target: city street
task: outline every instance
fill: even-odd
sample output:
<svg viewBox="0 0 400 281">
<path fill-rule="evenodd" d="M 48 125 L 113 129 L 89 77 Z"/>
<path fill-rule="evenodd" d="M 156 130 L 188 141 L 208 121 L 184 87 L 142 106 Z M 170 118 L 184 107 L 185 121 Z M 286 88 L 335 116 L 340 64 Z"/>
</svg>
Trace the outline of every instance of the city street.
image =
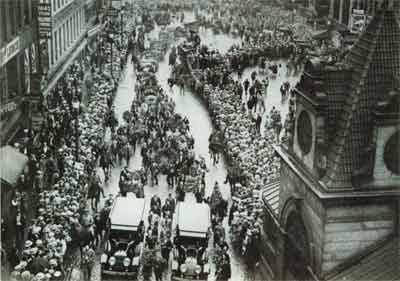
<svg viewBox="0 0 400 281">
<path fill-rule="evenodd" d="M 191 132 L 195 140 L 194 149 L 196 155 L 200 155 L 205 158 L 209 171 L 206 175 L 206 197 L 210 196 L 215 182 L 219 183 L 224 198 L 230 202 L 230 192 L 229 185 L 224 183 L 227 173 L 224 159 L 214 166 L 209 156 L 209 143 L 208 139 L 213 129 L 213 126 L 206 107 L 203 101 L 197 96 L 186 88 L 184 95 L 180 95 L 178 86 L 173 87 L 172 92 L 167 83 L 167 79 L 171 76 L 171 68 L 168 64 L 169 50 L 162 61 L 159 64 L 157 77 L 164 90 L 174 101 L 176 105 L 176 112 L 189 119 Z M 135 70 L 132 64 L 128 63 L 124 71 L 123 78 L 119 85 L 114 103 L 116 114 L 121 125 L 124 122 L 122 116 L 125 111 L 129 110 L 132 102 L 136 98 L 135 89 L 136 76 Z M 286 76 L 286 63 L 282 59 L 276 62 L 282 66 L 276 79 L 271 79 L 268 90 L 268 95 L 264 97 L 266 109 L 264 113 L 263 125 L 265 121 L 265 117 L 270 111 L 274 107 L 281 112 L 282 118 L 286 115 L 288 108 L 287 102 L 282 104 L 279 90 L 283 82 L 289 81 L 292 86 L 298 81 L 298 77 Z M 201 29 L 200 34 L 202 42 L 207 45 L 218 49 L 221 53 L 225 53 L 232 45 L 240 42 L 240 39 L 227 35 L 221 34 L 215 35 L 210 29 Z M 166 177 L 161 174 L 158 186 L 145 186 L 145 199 L 148 201 L 146 213 L 148 213 L 150 206 L 150 199 L 155 194 L 159 196 L 163 202 L 170 192 L 174 195 L 174 190 L 169 189 L 166 181 Z M 237 256 L 232 254 L 232 273 L 236 280 L 254 280 L 255 276 L 250 276 L 240 257 Z M 112 169 L 112 175 L 110 180 L 103 185 L 106 198 L 110 193 L 114 196 L 118 194 L 119 190 L 119 175 L 125 164 L 125 163 Z M 136 152 L 132 157 L 129 164 L 129 169 L 134 170 L 142 168 L 142 158 L 140 155 L 140 146 L 137 146 Z M 242 81 L 247 78 L 250 79 L 250 74 L 257 68 L 246 68 L 243 74 Z M 160 28 L 156 27 L 149 36 L 151 38 L 157 38 Z M 185 201 L 195 202 L 194 194 L 186 194 Z M 193 15 L 192 13 L 185 13 L 185 21 L 191 22 Z M 229 228 L 226 219 L 224 225 L 229 240 Z M 98 169 L 98 174 L 103 177 L 102 169 Z M 180 23 L 174 22 L 171 26 L 178 26 Z M 106 136 L 106 140 L 110 138 L 109 130 Z M 214 280 L 211 274 L 210 280 Z"/>
<path fill-rule="evenodd" d="M 400 0 L 329 0 L 321 1 L 287 0 L 134 0 L 5 0 L 0 2 L 0 88 L 1 280 L 10 281 L 265 281 L 300 280 L 327 281 L 400 280 L 399 264 L 400 156 Z"/>
</svg>

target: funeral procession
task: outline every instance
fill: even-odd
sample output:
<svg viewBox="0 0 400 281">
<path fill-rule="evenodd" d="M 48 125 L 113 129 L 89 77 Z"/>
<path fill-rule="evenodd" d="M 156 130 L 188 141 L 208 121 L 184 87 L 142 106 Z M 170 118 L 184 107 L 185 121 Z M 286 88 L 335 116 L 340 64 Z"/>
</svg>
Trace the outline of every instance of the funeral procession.
<svg viewBox="0 0 400 281">
<path fill-rule="evenodd" d="M 400 0 L 0 0 L 0 98 L 1 281 L 191 281 L 400 281 Z"/>
</svg>

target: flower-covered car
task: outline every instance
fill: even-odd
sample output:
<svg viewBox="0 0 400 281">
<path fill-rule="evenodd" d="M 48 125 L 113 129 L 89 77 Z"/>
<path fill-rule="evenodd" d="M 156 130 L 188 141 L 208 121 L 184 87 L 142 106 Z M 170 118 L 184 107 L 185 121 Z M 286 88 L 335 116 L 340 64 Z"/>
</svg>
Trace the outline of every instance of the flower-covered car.
<svg viewBox="0 0 400 281">
<path fill-rule="evenodd" d="M 171 280 L 207 280 L 210 271 L 209 244 L 209 236 L 211 223 L 210 218 L 210 210 L 208 205 L 204 203 L 190 203 L 180 202 L 177 206 L 174 222 L 175 231 L 172 265 L 172 271 Z"/>
<path fill-rule="evenodd" d="M 126 197 L 118 196 L 115 201 L 109 216 L 109 223 L 106 238 L 105 250 L 101 257 L 101 266 L 103 275 L 111 275 L 135 277 L 138 273 L 140 266 L 144 236 L 144 225 L 143 220 L 144 216 L 145 202 L 144 198 Z"/>
</svg>

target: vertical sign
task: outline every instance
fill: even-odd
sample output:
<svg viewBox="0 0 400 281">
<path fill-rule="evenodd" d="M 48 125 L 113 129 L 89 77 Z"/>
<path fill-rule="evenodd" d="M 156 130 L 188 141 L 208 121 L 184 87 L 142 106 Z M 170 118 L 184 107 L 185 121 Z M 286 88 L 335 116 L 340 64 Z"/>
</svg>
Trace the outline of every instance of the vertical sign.
<svg viewBox="0 0 400 281">
<path fill-rule="evenodd" d="M 25 83 L 25 92 L 26 94 L 30 94 L 30 62 L 31 64 L 30 55 L 30 49 L 29 47 L 25 49 L 24 54 L 24 65 Z"/>
<path fill-rule="evenodd" d="M 41 66 L 42 71 L 47 72 L 49 65 L 49 60 L 48 53 L 49 55 L 48 46 L 48 40 L 51 39 L 52 31 L 51 5 L 51 0 L 40 0 L 40 2 L 38 5 L 38 28 L 39 46 L 40 57 L 41 61 L 39 62 Z"/>
</svg>

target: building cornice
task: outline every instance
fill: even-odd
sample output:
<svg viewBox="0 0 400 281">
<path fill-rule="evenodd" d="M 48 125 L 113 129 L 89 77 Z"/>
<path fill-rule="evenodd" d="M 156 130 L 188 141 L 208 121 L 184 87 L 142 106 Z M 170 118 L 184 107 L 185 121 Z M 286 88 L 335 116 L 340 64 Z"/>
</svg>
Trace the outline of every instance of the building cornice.
<svg viewBox="0 0 400 281">
<path fill-rule="evenodd" d="M 302 165 L 302 164 L 286 151 L 283 147 L 274 144 L 274 149 L 279 156 L 290 168 L 306 185 L 315 195 L 322 200 L 349 199 L 349 200 L 354 199 L 364 198 L 366 199 L 371 198 L 394 197 L 392 196 L 400 197 L 400 189 L 397 187 L 393 187 L 386 189 L 374 190 L 370 189 L 366 190 L 344 189 L 329 189 L 325 186 L 323 182 L 315 179 Z"/>
</svg>

